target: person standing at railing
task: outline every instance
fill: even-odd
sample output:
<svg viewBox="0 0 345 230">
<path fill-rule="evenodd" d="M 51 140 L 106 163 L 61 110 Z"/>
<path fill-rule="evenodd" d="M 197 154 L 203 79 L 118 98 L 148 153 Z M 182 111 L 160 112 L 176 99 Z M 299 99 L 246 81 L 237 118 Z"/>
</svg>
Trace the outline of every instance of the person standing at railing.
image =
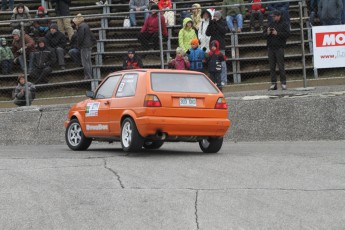
<svg viewBox="0 0 345 230">
<path fill-rule="evenodd" d="M 284 20 L 281 12 L 276 10 L 271 13 L 271 16 L 273 20 L 263 32 L 264 37 L 267 39 L 268 57 L 270 68 L 270 75 L 272 84 L 269 90 L 277 90 L 277 86 L 276 67 L 278 65 L 280 75 L 280 79 L 282 90 L 287 90 L 286 81 L 286 77 L 284 59 L 284 50 L 286 46 L 286 42 L 290 34 L 290 26 Z"/>
<path fill-rule="evenodd" d="M 63 16 L 70 16 L 70 10 L 71 0 L 51 0 L 53 4 L 55 1 L 55 8 L 56 16 L 60 17 Z M 57 23 L 59 31 L 60 31 L 64 34 L 68 33 L 67 34 L 69 39 L 70 40 L 73 34 L 73 30 L 71 25 L 71 21 L 69 17 L 62 17 L 64 18 L 57 19 Z"/>
<path fill-rule="evenodd" d="M 343 4 L 342 0 L 320 0 L 319 7 L 318 9 L 319 15 L 322 25 L 337 25 L 341 24 L 341 17 L 343 9 Z"/>
<path fill-rule="evenodd" d="M 6 11 L 6 10 L 12 11 L 14 8 L 14 0 L 2 0 L 1 9 L 2 11 Z M 9 2 L 9 8 L 7 9 L 7 5 Z"/>
<path fill-rule="evenodd" d="M 221 74 L 223 66 L 222 64 L 226 59 L 225 55 L 219 49 L 219 42 L 216 40 L 212 40 L 210 46 L 211 51 L 206 54 L 205 56 L 206 61 L 208 64 L 208 70 L 210 79 L 216 84 L 218 88 L 222 91 L 222 88 L 223 84 L 221 84 Z"/>
<path fill-rule="evenodd" d="M 171 11 L 165 11 L 163 15 L 164 15 L 167 26 L 174 26 L 175 24 L 175 15 L 174 11 L 170 10 Z M 167 10 L 172 9 L 172 5 L 170 0 L 161 0 L 158 2 L 158 6 L 160 10 Z"/>
<path fill-rule="evenodd" d="M 229 5 L 240 4 L 244 4 L 244 1 L 242 0 L 223 0 L 222 6 L 223 4 L 222 11 L 223 17 L 226 18 L 227 25 L 230 31 L 232 32 L 236 32 L 233 22 L 235 18 L 237 22 L 237 32 L 241 33 L 243 26 L 243 15 L 245 15 L 245 9 L 244 5 L 236 6 L 227 6 Z"/>
<path fill-rule="evenodd" d="M 36 88 L 35 85 L 30 82 L 25 82 L 25 78 L 24 75 L 19 75 L 17 80 L 18 84 L 15 89 L 13 93 L 14 104 L 18 106 L 26 106 L 26 93 L 25 88 L 27 84 L 28 90 L 29 106 L 30 106 L 35 97 Z"/>
<path fill-rule="evenodd" d="M 130 11 L 129 15 L 131 26 L 137 26 L 136 17 L 137 15 L 138 14 L 133 12 L 143 12 L 144 14 L 144 21 L 148 18 L 149 14 L 148 10 L 149 4 L 149 0 L 130 0 L 129 5 Z"/>
<path fill-rule="evenodd" d="M 30 15 L 28 7 L 27 8 L 24 4 L 20 3 L 13 9 L 13 14 L 11 18 L 11 20 L 14 20 L 11 24 L 12 29 L 21 29 L 21 20 L 26 19 L 31 19 L 31 15 Z M 24 21 L 24 28 L 26 33 L 28 33 L 30 32 L 30 28 L 32 24 L 32 21 Z"/>
<path fill-rule="evenodd" d="M 183 27 L 179 32 L 178 39 L 179 47 L 181 47 L 184 51 L 185 52 L 189 49 L 191 48 L 191 42 L 193 39 L 197 39 L 197 36 L 195 31 L 193 27 L 193 22 L 191 18 L 185 18 L 183 22 Z"/>
<path fill-rule="evenodd" d="M 209 25 L 209 24 L 213 17 L 213 13 L 211 9 L 207 9 L 202 12 L 202 20 L 200 24 L 200 26 L 198 30 L 198 38 L 200 42 L 200 47 L 204 47 L 206 48 L 206 52 L 208 52 L 211 50 L 209 49 L 210 39 L 211 37 L 206 35 L 206 31 Z"/>
<path fill-rule="evenodd" d="M 203 60 L 204 62 L 206 48 L 205 47 L 201 48 L 203 49 L 199 48 L 199 43 L 198 39 L 193 39 L 191 42 L 191 48 L 186 52 L 190 63 L 190 70 L 202 72 L 204 71 Z"/>
<path fill-rule="evenodd" d="M 282 15 L 283 20 L 287 23 L 290 28 L 290 24 L 289 7 L 289 2 L 281 2 L 279 3 L 269 3 L 267 6 L 268 10 L 270 11 L 270 15 L 268 17 L 268 23 L 271 23 L 273 21 L 271 16 L 271 12 L 278 11 L 280 11 Z M 275 0 L 268 0 L 271 1 L 277 1 Z"/>
</svg>

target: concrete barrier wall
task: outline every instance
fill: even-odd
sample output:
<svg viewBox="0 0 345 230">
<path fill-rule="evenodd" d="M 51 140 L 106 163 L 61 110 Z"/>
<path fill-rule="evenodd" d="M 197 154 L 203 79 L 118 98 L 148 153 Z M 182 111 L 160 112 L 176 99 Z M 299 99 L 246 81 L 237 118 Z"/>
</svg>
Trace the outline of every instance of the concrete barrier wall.
<svg viewBox="0 0 345 230">
<path fill-rule="evenodd" d="M 285 98 L 258 100 L 243 100 L 243 98 L 229 99 L 229 116 L 232 122 L 232 126 L 226 136 L 226 140 L 239 142 L 250 141 L 278 141 L 333 140 L 345 140 L 345 95 L 340 96 L 321 97 Z M 71 106 L 64 105 L 62 106 L 32 107 L 25 107 L 14 109 L 4 109 L 0 110 L 0 145 L 37 144 L 58 144 L 65 143 L 64 138 L 64 128 L 63 123 L 67 118 L 67 112 Z"/>
</svg>

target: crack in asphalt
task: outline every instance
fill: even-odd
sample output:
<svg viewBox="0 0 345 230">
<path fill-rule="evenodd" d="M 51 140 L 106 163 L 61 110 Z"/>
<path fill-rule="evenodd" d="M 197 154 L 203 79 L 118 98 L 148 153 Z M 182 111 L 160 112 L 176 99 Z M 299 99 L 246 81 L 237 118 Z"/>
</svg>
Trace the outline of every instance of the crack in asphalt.
<svg viewBox="0 0 345 230">
<path fill-rule="evenodd" d="M 199 230 L 198 213 L 198 205 L 197 207 L 198 203 L 198 195 L 199 191 L 197 189 L 196 191 L 195 206 L 195 218 L 196 222 L 197 230 Z"/>
<path fill-rule="evenodd" d="M 122 182 L 120 177 L 117 172 L 107 166 L 107 162 L 106 159 L 102 159 L 104 160 L 104 168 L 108 170 L 114 174 L 116 176 L 119 183 L 122 189 L 123 189 L 125 188 Z"/>
</svg>

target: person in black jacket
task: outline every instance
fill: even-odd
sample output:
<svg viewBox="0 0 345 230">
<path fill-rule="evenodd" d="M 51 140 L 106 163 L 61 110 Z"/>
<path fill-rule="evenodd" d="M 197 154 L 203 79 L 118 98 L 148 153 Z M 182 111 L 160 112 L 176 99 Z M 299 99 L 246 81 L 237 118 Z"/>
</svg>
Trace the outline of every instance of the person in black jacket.
<svg viewBox="0 0 345 230">
<path fill-rule="evenodd" d="M 129 49 L 128 51 L 128 55 L 124 58 L 123 63 L 123 68 L 124 70 L 129 69 L 136 69 L 143 68 L 143 64 L 141 58 L 135 54 L 135 50 L 133 49 Z"/>
<path fill-rule="evenodd" d="M 65 54 L 65 48 L 67 44 L 67 42 L 66 38 L 64 34 L 58 30 L 58 28 L 57 24 L 52 24 L 50 27 L 50 31 L 46 34 L 45 39 L 46 37 L 46 45 L 53 50 L 54 50 L 59 65 L 61 69 L 65 69 L 65 62 L 64 58 Z"/>
<path fill-rule="evenodd" d="M 35 84 L 40 83 L 46 83 L 48 82 L 46 78 L 52 71 L 52 67 L 51 69 L 52 64 L 56 61 L 54 52 L 49 48 L 46 45 L 46 43 L 45 38 L 39 38 L 38 43 L 37 49 L 34 51 L 33 60 L 33 70 L 31 74 L 30 75 L 33 79 Z"/>
<path fill-rule="evenodd" d="M 270 72 L 271 80 L 272 84 L 269 90 L 277 90 L 276 64 L 278 65 L 280 76 L 281 86 L 283 90 L 287 90 L 286 83 L 286 77 L 284 61 L 284 49 L 286 45 L 286 41 L 290 34 L 290 26 L 282 19 L 282 15 L 280 11 L 273 11 L 272 16 L 273 21 L 269 24 L 268 28 L 263 31 L 264 35 L 267 40 L 268 56 L 270 68 Z"/>
<path fill-rule="evenodd" d="M 228 27 L 226 22 L 222 17 L 222 15 L 220 11 L 216 11 L 213 16 L 213 20 L 210 20 L 208 27 L 206 31 L 206 35 L 211 37 L 210 38 L 210 43 L 215 40 L 219 42 L 219 48 L 221 53 L 225 54 L 225 47 L 226 49 L 225 40 L 226 34 L 228 31 Z M 225 59 L 222 63 L 221 82 L 222 86 L 223 85 L 227 84 L 227 68 L 226 61 Z"/>
<path fill-rule="evenodd" d="M 64 16 L 70 16 L 70 8 L 71 0 L 52 0 L 52 3 L 56 2 L 55 3 L 55 9 L 56 15 L 57 17 Z M 57 19 L 57 24 L 60 31 L 64 34 L 67 32 L 69 40 L 70 40 L 73 34 L 73 30 L 71 24 L 70 18 L 66 17 L 59 19 Z"/>
<path fill-rule="evenodd" d="M 208 70 L 210 79 L 215 83 L 220 90 L 222 90 L 221 77 L 222 68 L 222 64 L 221 64 L 226 58 L 224 54 L 219 50 L 219 43 L 217 40 L 213 40 L 210 45 L 210 52 L 205 55 L 206 57 L 206 61 L 208 64 Z"/>
</svg>

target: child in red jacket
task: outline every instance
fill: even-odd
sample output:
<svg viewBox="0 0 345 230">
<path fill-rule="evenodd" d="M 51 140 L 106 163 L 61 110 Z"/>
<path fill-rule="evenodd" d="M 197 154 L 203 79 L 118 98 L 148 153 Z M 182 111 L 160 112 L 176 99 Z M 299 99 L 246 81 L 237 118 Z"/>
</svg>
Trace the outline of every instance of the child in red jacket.
<svg viewBox="0 0 345 230">
<path fill-rule="evenodd" d="M 265 8 L 262 6 L 261 1 L 262 0 L 252 0 L 251 4 L 252 2 L 253 4 L 251 5 L 250 14 L 250 31 L 255 31 L 255 25 L 254 20 L 258 18 L 260 29 L 261 32 L 263 29 L 263 15 L 265 12 Z"/>
</svg>

